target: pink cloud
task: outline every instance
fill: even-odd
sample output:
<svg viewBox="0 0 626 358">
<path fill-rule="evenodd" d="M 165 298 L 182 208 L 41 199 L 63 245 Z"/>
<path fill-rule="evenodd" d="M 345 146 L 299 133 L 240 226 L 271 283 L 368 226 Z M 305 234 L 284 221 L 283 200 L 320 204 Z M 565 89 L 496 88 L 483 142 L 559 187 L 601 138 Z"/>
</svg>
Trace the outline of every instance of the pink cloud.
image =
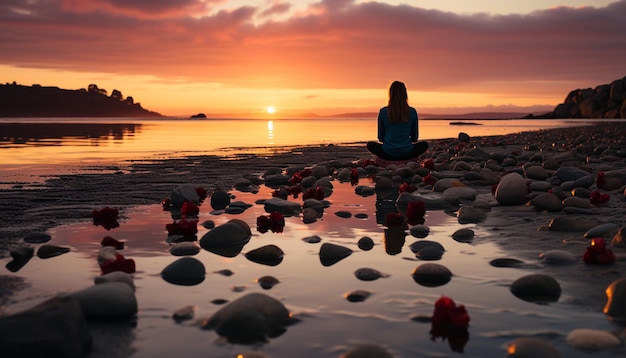
<svg viewBox="0 0 626 358">
<path fill-rule="evenodd" d="M 357 4 L 349 0 L 319 2 L 310 11 L 283 21 L 254 25 L 254 17 L 286 13 L 288 3 L 278 3 L 268 10 L 250 6 L 201 17 L 196 16 L 205 3 L 198 0 L 129 2 L 118 0 L 60 0 L 34 4 L 28 1 L 9 0 L 0 3 L 0 49 L 0 63 L 29 67 L 56 68 L 124 74 L 151 74 L 163 77 L 184 77 L 233 85 L 309 88 L 380 88 L 393 79 L 403 79 L 412 90 L 470 90 L 478 86 L 496 91 L 502 87 L 521 86 L 553 81 L 598 84 L 624 76 L 623 60 L 626 56 L 626 0 L 622 0 L 602 8 L 555 8 L 524 15 L 463 15 L 402 5 L 396 6 L 373 2 Z"/>
</svg>

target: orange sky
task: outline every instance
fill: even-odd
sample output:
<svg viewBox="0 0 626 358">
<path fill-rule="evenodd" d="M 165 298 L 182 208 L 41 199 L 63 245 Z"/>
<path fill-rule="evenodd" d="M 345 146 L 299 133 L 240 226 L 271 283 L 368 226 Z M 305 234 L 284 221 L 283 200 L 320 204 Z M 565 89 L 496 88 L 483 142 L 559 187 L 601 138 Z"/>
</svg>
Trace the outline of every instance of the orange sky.
<svg viewBox="0 0 626 358">
<path fill-rule="evenodd" d="M 460 113 L 486 110 L 527 112 L 550 109 L 562 101 L 570 90 L 608 83 L 626 75 L 626 0 L 463 1 L 425 1 L 277 0 L 255 1 L 231 0 L 46 0 L 2 0 L 0 9 L 0 81 L 78 89 L 94 83 L 110 92 L 116 88 L 146 108 L 167 115 L 186 116 L 200 112 L 216 115 L 247 117 L 287 117 L 310 113 L 325 115 L 350 112 L 372 112 L 385 105 L 388 85 L 394 80 L 404 81 L 408 87 L 410 103 L 423 113 Z M 276 113 L 269 115 L 265 111 L 268 106 L 276 107 Z"/>
</svg>

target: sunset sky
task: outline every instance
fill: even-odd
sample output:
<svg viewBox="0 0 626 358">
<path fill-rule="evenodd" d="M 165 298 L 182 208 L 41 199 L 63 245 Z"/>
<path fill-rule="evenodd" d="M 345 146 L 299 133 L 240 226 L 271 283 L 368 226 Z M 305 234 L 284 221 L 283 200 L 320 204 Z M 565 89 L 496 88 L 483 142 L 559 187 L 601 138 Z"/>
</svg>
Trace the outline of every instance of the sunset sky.
<svg viewBox="0 0 626 358">
<path fill-rule="evenodd" d="M 440 0 L 385 1 L 345 0 L 178 0 L 1 0 L 0 5 L 0 82 L 78 89 L 93 83 L 111 92 L 115 88 L 148 109 L 172 116 L 188 116 L 202 111 L 208 115 L 247 117 L 290 117 L 313 113 L 321 115 L 375 111 L 386 104 L 388 86 L 394 79 L 405 82 L 409 90 L 409 102 L 423 113 L 449 114 L 484 111 L 546 112 L 562 101 L 571 89 L 592 87 L 626 77 L 626 0 Z M 269 107 L 275 108 L 275 113 L 266 113 Z"/>
</svg>

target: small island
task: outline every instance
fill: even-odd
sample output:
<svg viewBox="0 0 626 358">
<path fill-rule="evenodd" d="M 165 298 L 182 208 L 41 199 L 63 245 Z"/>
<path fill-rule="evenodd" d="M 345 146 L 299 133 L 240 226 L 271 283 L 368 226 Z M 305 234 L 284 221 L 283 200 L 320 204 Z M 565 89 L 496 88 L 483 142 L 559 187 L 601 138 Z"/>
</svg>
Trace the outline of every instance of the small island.
<svg viewBox="0 0 626 358">
<path fill-rule="evenodd" d="M 87 89 L 69 90 L 56 87 L 47 87 L 39 85 L 26 86 L 13 83 L 0 85 L 0 117 L 127 117 L 164 117 L 160 114 L 143 108 L 140 103 L 135 103 L 132 96 L 124 97 L 120 91 L 115 89 L 108 96 L 108 91 L 99 87 L 95 84 L 90 84 Z"/>
</svg>

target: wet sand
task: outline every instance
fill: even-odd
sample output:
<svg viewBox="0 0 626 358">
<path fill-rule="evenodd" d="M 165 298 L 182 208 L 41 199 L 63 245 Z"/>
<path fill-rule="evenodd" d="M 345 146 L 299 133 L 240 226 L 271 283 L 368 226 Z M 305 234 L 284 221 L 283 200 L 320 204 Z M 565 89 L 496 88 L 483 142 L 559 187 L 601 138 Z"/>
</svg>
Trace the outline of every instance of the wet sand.
<svg viewBox="0 0 626 358">
<path fill-rule="evenodd" d="M 209 190 L 218 187 L 229 190 L 236 181 L 249 174 L 260 175 L 272 168 L 301 168 L 323 163 L 336 167 L 363 159 L 374 159 L 366 150 L 364 143 L 330 145 L 281 148 L 281 152 L 271 152 L 276 149 L 250 149 L 249 154 L 240 154 L 234 157 L 202 156 L 151 161 L 133 160 L 114 166 L 89 168 L 90 173 L 66 175 L 47 180 L 44 184 L 26 189 L 18 186 L 0 191 L 0 258 L 7 257 L 11 248 L 21 245 L 25 233 L 41 232 L 58 225 L 91 218 L 91 210 L 107 206 L 119 208 L 122 218 L 126 208 L 138 205 L 158 203 L 180 184 L 190 183 L 202 186 Z M 609 222 L 621 223 L 626 213 L 623 188 L 609 192 L 611 199 L 607 205 L 594 207 L 591 214 L 574 214 L 539 212 L 529 205 L 505 206 L 493 206 L 484 221 L 478 223 L 477 240 L 491 240 L 506 248 L 511 256 L 526 261 L 536 262 L 538 252 L 555 248 L 582 254 L 587 243 L 580 232 L 558 232 L 545 230 L 551 218 L 562 215 L 600 223 Z M 488 153 L 498 153 L 516 158 L 521 166 L 535 153 L 549 156 L 569 152 L 578 154 L 583 158 L 593 154 L 596 147 L 604 145 L 616 151 L 608 163 L 613 167 L 626 167 L 620 150 L 626 149 L 626 142 L 622 123 L 603 123 L 595 126 L 525 132 L 501 136 L 471 138 L 469 147 L 476 146 Z M 595 306 L 604 300 L 604 288 L 625 271 L 624 248 L 615 248 L 618 259 L 615 265 L 604 268 L 573 272 L 567 269 L 551 269 L 558 278 L 570 281 L 573 287 L 580 279 L 591 277 L 589 285 L 576 289 L 583 294 L 579 303 L 591 302 Z M 425 158 L 444 153 L 456 154 L 457 137 L 432 141 Z M 0 275 L 0 287 L 7 294 L 21 286 L 14 276 Z M 588 169 L 595 174 L 604 162 L 587 163 L 584 159 L 579 162 L 569 164 Z M 491 189 L 490 184 L 476 187 L 480 196 L 489 197 Z M 504 168 L 502 174 L 510 169 Z"/>
</svg>

